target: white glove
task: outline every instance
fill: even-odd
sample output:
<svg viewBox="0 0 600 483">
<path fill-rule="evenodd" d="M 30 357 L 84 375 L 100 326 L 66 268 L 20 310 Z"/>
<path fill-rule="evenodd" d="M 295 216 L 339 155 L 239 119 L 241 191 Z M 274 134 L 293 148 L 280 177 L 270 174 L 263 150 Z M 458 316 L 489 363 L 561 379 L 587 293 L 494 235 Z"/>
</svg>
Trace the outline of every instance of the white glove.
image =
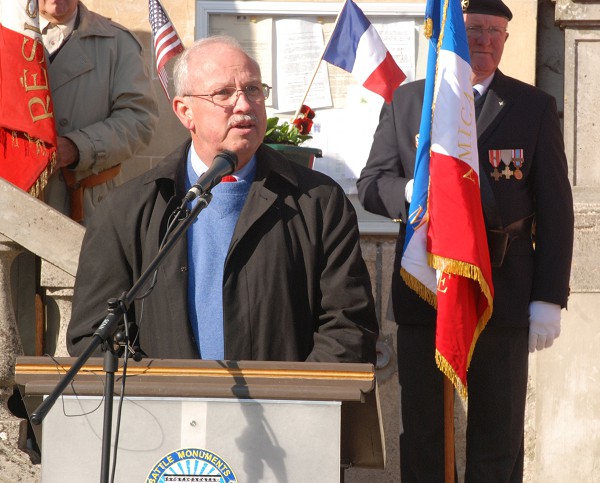
<svg viewBox="0 0 600 483">
<path fill-rule="evenodd" d="M 560 305 L 541 301 L 531 301 L 529 308 L 529 352 L 533 353 L 536 350 L 540 350 L 550 347 L 556 338 L 560 335 L 561 309 Z"/>
<path fill-rule="evenodd" d="M 414 179 L 410 179 L 412 180 L 409 180 L 405 187 L 405 198 L 406 202 L 410 203 L 412 198 L 413 191 Z"/>
</svg>

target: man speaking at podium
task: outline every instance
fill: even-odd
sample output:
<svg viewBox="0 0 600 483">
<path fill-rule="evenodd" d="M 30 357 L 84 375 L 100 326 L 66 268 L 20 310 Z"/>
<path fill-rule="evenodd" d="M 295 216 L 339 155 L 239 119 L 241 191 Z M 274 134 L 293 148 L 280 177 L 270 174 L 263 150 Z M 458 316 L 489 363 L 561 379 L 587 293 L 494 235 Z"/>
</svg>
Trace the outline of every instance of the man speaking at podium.
<svg viewBox="0 0 600 483">
<path fill-rule="evenodd" d="M 325 175 L 294 164 L 262 143 L 266 128 L 265 102 L 271 88 L 262 82 L 260 68 L 231 37 L 211 37 L 198 41 L 180 56 L 174 70 L 175 95 L 172 106 L 177 117 L 190 132 L 192 139 L 164 159 L 158 166 L 117 189 L 112 196 L 102 202 L 90 220 L 83 243 L 76 280 L 72 314 L 67 334 L 69 354 L 81 355 L 107 312 L 107 300 L 126 293 L 157 254 L 171 217 L 179 206 L 191 209 L 195 201 L 185 202 L 212 188 L 212 200 L 160 264 L 155 275 L 127 311 L 131 344 L 141 355 L 154 358 L 345 362 L 375 362 L 375 344 L 378 332 L 369 276 L 361 253 L 355 212 L 340 186 Z M 233 182 L 219 182 L 224 173 L 232 170 L 237 158 Z"/>
</svg>

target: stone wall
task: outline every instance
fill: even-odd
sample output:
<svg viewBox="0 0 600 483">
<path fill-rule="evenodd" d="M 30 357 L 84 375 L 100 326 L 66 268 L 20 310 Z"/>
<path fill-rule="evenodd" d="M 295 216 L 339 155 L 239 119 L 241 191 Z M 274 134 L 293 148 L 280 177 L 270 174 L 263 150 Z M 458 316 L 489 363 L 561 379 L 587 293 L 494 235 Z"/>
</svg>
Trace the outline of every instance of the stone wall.
<svg viewBox="0 0 600 483">
<path fill-rule="evenodd" d="M 14 417 L 8 409 L 7 403 L 15 384 L 15 367 L 16 357 L 23 354 L 22 335 L 30 335 L 35 332 L 31 319 L 25 317 L 17 322 L 14 300 L 27 298 L 22 293 L 12 294 L 14 270 L 21 271 L 22 278 L 34 278 L 34 274 L 26 271 L 36 264 L 22 264 L 18 257 L 34 253 L 42 258 L 42 283 L 48 290 L 49 300 L 62 309 L 55 319 L 64 324 L 69 320 L 73 283 L 84 229 L 80 226 L 31 196 L 0 179 L 0 274 L 0 482 L 38 482 L 40 477 L 39 455 L 31 451 L 27 441 L 27 422 Z M 56 354 L 64 354 L 64 331 L 61 340 L 53 344 Z M 52 298 L 57 289 L 62 291 L 62 300 Z M 29 303 L 33 305 L 34 299 L 29 297 Z"/>
</svg>

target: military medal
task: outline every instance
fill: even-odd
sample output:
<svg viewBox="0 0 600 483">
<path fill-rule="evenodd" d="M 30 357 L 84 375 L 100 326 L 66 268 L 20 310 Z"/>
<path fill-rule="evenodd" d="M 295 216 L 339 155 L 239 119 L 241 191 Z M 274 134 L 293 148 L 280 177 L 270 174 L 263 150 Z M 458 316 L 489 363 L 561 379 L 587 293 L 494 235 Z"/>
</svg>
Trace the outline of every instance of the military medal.
<svg viewBox="0 0 600 483">
<path fill-rule="evenodd" d="M 512 177 L 513 173 L 514 172 L 510 169 L 510 165 L 512 162 L 512 150 L 504 149 L 505 150 L 501 150 L 501 159 L 505 166 L 501 173 L 506 179 L 510 179 Z"/>
<path fill-rule="evenodd" d="M 497 170 L 501 160 L 501 150 L 489 150 L 488 152 L 489 156 L 489 160 L 490 164 L 495 168 L 490 175 L 495 181 L 499 180 L 502 174 Z"/>
<path fill-rule="evenodd" d="M 520 168 L 523 166 L 524 160 L 523 149 L 512 149 L 512 162 L 514 163 L 515 167 L 514 175 L 517 180 L 521 180 L 523 178 L 523 174 Z"/>
</svg>

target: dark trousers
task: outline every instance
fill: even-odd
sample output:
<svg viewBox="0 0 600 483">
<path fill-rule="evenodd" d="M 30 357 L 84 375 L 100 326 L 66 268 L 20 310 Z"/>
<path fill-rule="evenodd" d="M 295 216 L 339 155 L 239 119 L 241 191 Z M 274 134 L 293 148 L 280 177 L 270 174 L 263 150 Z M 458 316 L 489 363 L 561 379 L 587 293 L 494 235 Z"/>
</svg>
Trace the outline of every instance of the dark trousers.
<svg viewBox="0 0 600 483">
<path fill-rule="evenodd" d="M 520 483 L 523 478 L 524 441 L 524 417 L 527 386 L 528 358 L 528 329 L 486 327 L 480 336 L 475 348 L 468 374 L 468 397 L 466 483 Z M 402 427 L 400 437 L 401 479 L 403 483 L 422 482 L 431 483 L 444 482 L 443 374 L 435 365 L 435 328 L 431 326 L 411 325 L 398 325 L 398 370 L 401 395 L 401 407 Z"/>
</svg>

